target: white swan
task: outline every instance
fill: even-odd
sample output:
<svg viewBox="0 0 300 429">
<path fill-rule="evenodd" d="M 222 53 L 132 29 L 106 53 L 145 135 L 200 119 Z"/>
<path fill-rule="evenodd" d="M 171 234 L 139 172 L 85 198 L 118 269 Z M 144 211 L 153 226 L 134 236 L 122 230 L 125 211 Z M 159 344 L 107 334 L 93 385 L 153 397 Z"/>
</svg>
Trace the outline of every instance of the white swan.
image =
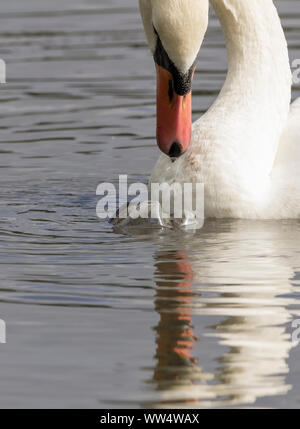
<svg viewBox="0 0 300 429">
<path fill-rule="evenodd" d="M 200 48 L 207 28 L 208 12 L 208 0 L 140 0 L 140 8 L 147 37 L 156 62 L 158 77 L 157 112 L 157 138 L 159 147 L 170 156 L 162 155 L 153 170 L 151 181 L 157 183 L 191 183 L 199 182 L 205 185 L 205 217 L 265 219 L 300 218 L 300 98 L 290 106 L 292 80 L 286 41 L 277 11 L 272 0 L 210 0 L 224 31 L 228 53 L 228 75 L 219 96 L 211 107 L 193 126 L 192 137 L 190 130 L 191 84 L 195 59 Z"/>
</svg>

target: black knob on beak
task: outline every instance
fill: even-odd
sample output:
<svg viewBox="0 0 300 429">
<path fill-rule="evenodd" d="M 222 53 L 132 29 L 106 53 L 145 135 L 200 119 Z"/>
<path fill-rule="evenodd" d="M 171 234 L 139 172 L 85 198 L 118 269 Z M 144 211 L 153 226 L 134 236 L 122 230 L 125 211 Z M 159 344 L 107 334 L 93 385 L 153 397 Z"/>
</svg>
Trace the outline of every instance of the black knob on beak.
<svg viewBox="0 0 300 429">
<path fill-rule="evenodd" d="M 170 149 L 168 154 L 170 158 L 177 158 L 181 156 L 183 152 L 182 153 L 182 148 L 180 144 L 176 141 L 174 142 L 173 142 Z"/>
</svg>

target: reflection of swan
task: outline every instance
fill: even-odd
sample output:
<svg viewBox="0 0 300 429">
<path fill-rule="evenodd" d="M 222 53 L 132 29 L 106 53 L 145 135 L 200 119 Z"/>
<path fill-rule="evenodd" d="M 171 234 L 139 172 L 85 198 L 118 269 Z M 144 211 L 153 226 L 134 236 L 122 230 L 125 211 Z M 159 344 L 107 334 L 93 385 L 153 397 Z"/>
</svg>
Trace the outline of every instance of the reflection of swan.
<svg viewBox="0 0 300 429">
<path fill-rule="evenodd" d="M 158 286 L 155 302 L 156 311 L 160 314 L 160 321 L 156 328 L 157 336 L 157 350 L 156 352 L 157 364 L 154 375 L 154 379 L 157 384 L 156 390 L 160 392 L 165 392 L 166 396 L 165 401 L 181 402 L 184 401 L 188 404 L 199 401 L 199 392 L 196 386 L 192 385 L 196 381 L 205 380 L 213 378 L 210 374 L 205 374 L 198 366 L 197 360 L 193 355 L 193 347 L 199 340 L 194 333 L 191 318 L 191 313 L 189 307 L 195 296 L 191 287 L 193 276 L 190 266 L 184 255 L 173 253 L 161 253 L 157 255 L 158 261 L 156 264 L 157 288 Z M 162 396 L 162 402 L 165 400 Z"/>
<path fill-rule="evenodd" d="M 210 0 L 223 26 L 228 51 L 229 69 L 226 81 L 220 95 L 210 109 L 194 125 L 192 139 L 191 134 L 191 84 L 196 56 L 202 42 L 207 26 L 207 0 L 140 0 L 142 17 L 150 47 L 154 55 L 158 76 L 157 107 L 157 131 L 158 145 L 169 157 L 162 155 L 153 171 L 152 182 L 158 183 L 165 182 L 199 182 L 205 184 L 205 207 L 206 217 L 229 217 L 262 219 L 300 218 L 300 182 L 298 173 L 300 166 L 300 99 L 290 107 L 291 89 L 291 75 L 286 42 L 279 18 L 272 0 Z"/>
<path fill-rule="evenodd" d="M 286 382 L 285 377 L 289 370 L 287 359 L 293 345 L 287 329 L 293 316 L 293 310 L 288 307 L 297 303 L 293 297 L 293 287 L 290 279 L 294 278 L 294 269 L 299 268 L 299 258 L 295 257 L 299 240 L 299 230 L 294 223 L 290 224 L 239 222 L 219 226 L 207 224 L 200 234 L 187 241 L 185 234 L 179 251 L 171 249 L 167 252 L 160 251 L 155 255 L 157 291 L 155 301 L 156 310 L 160 316 L 157 332 L 156 365 L 153 378 L 157 398 L 151 405 L 164 407 L 177 405 L 191 407 L 232 406 L 253 404 L 261 397 L 287 394 L 291 387 Z M 201 250 L 195 254 L 195 244 Z"/>
</svg>

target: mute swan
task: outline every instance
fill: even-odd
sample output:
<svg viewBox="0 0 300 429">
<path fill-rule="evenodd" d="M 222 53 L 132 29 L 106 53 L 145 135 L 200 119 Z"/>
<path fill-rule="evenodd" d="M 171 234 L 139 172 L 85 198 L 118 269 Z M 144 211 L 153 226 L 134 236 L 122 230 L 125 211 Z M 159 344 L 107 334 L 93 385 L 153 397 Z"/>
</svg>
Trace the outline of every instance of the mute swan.
<svg viewBox="0 0 300 429">
<path fill-rule="evenodd" d="M 224 85 L 217 99 L 207 112 L 191 128 L 191 86 L 196 57 L 201 45 L 207 28 L 208 14 L 208 0 L 140 0 L 140 9 L 148 42 L 155 59 L 158 78 L 157 101 L 157 144 L 163 152 L 152 173 L 151 183 L 205 183 L 205 217 L 221 218 L 276 219 L 300 217 L 300 120 L 300 98 L 290 106 L 292 84 L 287 45 L 278 14 L 272 0 L 210 0 L 222 25 L 228 52 L 228 74 Z"/>
</svg>

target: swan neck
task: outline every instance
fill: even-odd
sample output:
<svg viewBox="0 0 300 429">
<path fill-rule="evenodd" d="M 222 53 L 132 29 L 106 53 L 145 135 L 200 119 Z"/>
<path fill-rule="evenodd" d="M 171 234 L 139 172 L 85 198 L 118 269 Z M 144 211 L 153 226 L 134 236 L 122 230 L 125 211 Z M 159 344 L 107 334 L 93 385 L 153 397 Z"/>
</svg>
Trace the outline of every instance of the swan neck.
<svg viewBox="0 0 300 429">
<path fill-rule="evenodd" d="M 218 130 L 228 137 L 222 139 L 221 145 L 229 144 L 240 153 L 240 159 L 260 171 L 262 175 L 268 175 L 272 168 L 282 132 L 286 124 L 290 107 L 291 93 L 291 72 L 287 44 L 278 14 L 272 0 L 210 0 L 219 19 L 225 36 L 228 55 L 228 71 L 225 83 L 218 98 L 207 113 L 207 120 L 218 123 Z M 226 122 L 224 115 L 226 111 Z"/>
<path fill-rule="evenodd" d="M 272 0 L 210 0 L 220 21 L 225 36 L 228 53 L 229 70 L 235 67 L 238 63 L 239 67 L 245 66 L 250 67 L 257 71 L 266 70 L 267 66 L 271 64 L 275 67 L 275 73 L 280 65 L 284 67 L 286 72 L 286 67 L 289 62 L 287 44 L 278 14 Z"/>
</svg>

